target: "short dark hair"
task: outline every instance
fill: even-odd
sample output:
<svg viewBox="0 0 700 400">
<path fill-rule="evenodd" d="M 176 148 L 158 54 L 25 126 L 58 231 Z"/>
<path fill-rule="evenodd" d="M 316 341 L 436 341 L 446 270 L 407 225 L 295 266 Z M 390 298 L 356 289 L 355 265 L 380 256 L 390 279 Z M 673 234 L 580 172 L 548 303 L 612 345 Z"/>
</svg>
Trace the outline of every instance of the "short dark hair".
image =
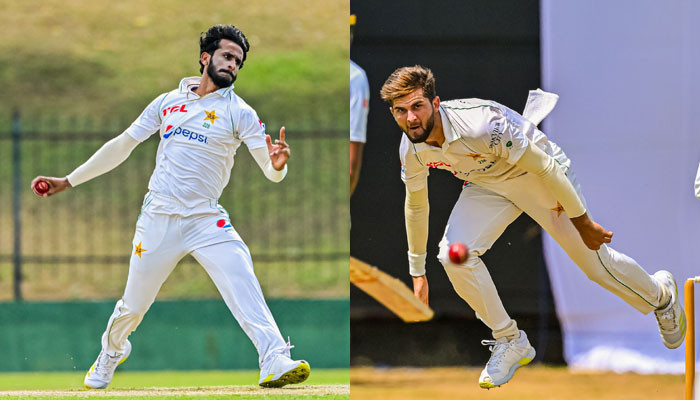
<svg viewBox="0 0 700 400">
<path fill-rule="evenodd" d="M 432 101 L 436 97 L 435 86 L 435 79 L 430 69 L 419 65 L 411 67 L 403 67 L 396 70 L 388 77 L 381 89 L 380 94 L 382 99 L 391 105 L 395 99 L 408 95 L 417 89 L 423 89 L 423 93 L 425 97 Z"/>
<path fill-rule="evenodd" d="M 219 24 L 211 27 L 206 33 L 202 33 L 200 37 L 200 73 L 204 72 L 204 66 L 201 61 L 201 55 L 206 52 L 213 56 L 214 52 L 218 49 L 221 39 L 228 39 L 240 46 L 243 51 L 243 56 L 240 67 L 242 68 L 248 51 L 250 50 L 250 46 L 245 36 L 241 30 L 232 25 L 225 25 Z"/>
</svg>

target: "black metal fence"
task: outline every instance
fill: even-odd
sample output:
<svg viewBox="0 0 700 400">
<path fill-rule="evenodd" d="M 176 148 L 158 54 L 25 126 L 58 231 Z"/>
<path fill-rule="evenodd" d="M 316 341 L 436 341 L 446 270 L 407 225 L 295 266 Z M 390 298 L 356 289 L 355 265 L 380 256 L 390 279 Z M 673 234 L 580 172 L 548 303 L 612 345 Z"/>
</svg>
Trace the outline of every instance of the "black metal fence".
<svg viewBox="0 0 700 400">
<path fill-rule="evenodd" d="M 0 128 L 0 300 L 109 298 L 121 295 L 126 279 L 134 227 L 154 164 L 159 137 L 155 135 L 137 147 L 127 161 L 110 173 L 50 198 L 39 198 L 30 191 L 30 182 L 37 175 L 64 176 L 82 163 L 104 143 L 129 125 L 127 120 L 98 121 L 90 118 L 37 119 L 29 115 L 23 118 L 17 113 L 12 117 L 11 127 Z M 251 250 L 257 274 L 268 297 L 346 297 L 348 293 L 349 215 L 347 159 L 348 149 L 347 130 L 328 128 L 329 122 L 307 121 L 297 124 L 287 124 L 287 139 L 292 151 L 287 178 L 278 184 L 268 181 L 243 146 L 238 152 L 230 181 L 219 202 L 230 212 L 233 224 Z M 217 296 L 215 288 L 205 273 L 191 257 L 186 257 L 164 285 L 160 296 L 183 298 Z M 268 123 L 268 132 L 275 137 L 280 125 Z"/>
</svg>

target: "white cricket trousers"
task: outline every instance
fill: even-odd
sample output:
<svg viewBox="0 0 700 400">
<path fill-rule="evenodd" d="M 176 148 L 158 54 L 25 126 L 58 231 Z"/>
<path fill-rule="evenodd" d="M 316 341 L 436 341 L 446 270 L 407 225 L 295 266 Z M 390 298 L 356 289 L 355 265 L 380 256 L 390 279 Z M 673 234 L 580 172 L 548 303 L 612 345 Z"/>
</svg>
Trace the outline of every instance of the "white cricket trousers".
<svg viewBox="0 0 700 400">
<path fill-rule="evenodd" d="M 527 214 L 549 233 L 589 278 L 621 298 L 642 313 L 646 314 L 658 308 L 661 291 L 656 281 L 633 259 L 605 245 L 596 251 L 588 249 L 577 231 L 550 191 L 545 187 L 539 178 L 531 174 L 526 174 L 494 184 L 466 184 L 450 215 L 443 239 L 440 243 L 439 260 L 443 265 L 456 292 L 467 302 L 477 315 L 492 331 L 495 338 L 516 335 L 518 331 L 517 324 L 507 315 L 493 281 L 485 265 L 479 256 L 484 254 L 511 223 L 523 212 Z M 462 242 L 468 246 L 470 253 L 468 261 L 462 265 L 451 263 L 448 256 L 449 245 L 454 242 Z M 565 169 L 570 162 L 557 146 L 555 152 L 555 157 Z M 583 201 L 580 187 L 573 173 L 570 169 L 567 176 Z"/>
<path fill-rule="evenodd" d="M 117 303 L 102 337 L 102 348 L 109 353 L 124 351 L 127 338 L 137 327 L 154 301 L 159 290 L 176 265 L 185 255 L 190 254 L 202 265 L 213 281 L 231 312 L 258 351 L 260 367 L 272 355 L 280 353 L 289 355 L 289 350 L 264 299 L 263 294 L 253 269 L 252 260 L 248 249 L 231 225 L 228 213 L 213 200 L 207 200 L 195 207 L 186 207 L 173 198 L 150 192 L 146 195 L 134 237 L 128 278 L 123 297 Z"/>
</svg>

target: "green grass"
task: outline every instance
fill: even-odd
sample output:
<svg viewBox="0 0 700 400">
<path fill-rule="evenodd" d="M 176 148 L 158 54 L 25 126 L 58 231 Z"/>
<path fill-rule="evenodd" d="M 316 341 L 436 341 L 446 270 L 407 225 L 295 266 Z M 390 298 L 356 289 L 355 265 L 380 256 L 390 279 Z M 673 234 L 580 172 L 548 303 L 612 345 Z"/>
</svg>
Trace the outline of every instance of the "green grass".
<svg viewBox="0 0 700 400">
<path fill-rule="evenodd" d="M 117 372 L 110 386 L 111 389 L 116 389 L 156 387 L 179 387 L 249 385 L 257 384 L 259 377 L 259 371 L 228 371 L 214 370 L 212 371 L 139 371 Z M 82 389 L 85 371 L 77 371 L 75 372 L 62 372 L 0 373 L 0 390 L 71 390 Z M 350 384 L 350 371 L 346 369 L 312 369 L 311 375 L 304 385 L 329 385 Z"/>
<path fill-rule="evenodd" d="M 15 395 L 7 397 L 7 392 L 1 394 L 2 398 L 43 398 L 50 399 L 71 397 L 109 399 L 122 399 L 132 391 L 152 390 L 157 392 L 159 388 L 171 388 L 166 393 L 154 393 L 147 395 L 127 396 L 133 399 L 183 399 L 183 394 L 179 394 L 175 388 L 189 388 L 189 390 L 221 390 L 222 394 L 205 394 L 193 396 L 198 399 L 221 399 L 225 398 L 246 399 L 321 399 L 325 400 L 350 399 L 348 394 L 298 395 L 293 393 L 301 386 L 288 386 L 285 392 L 267 392 L 263 389 L 254 388 L 259 378 L 259 371 L 150 371 L 117 373 L 108 390 L 92 397 L 83 387 L 84 372 L 69 372 L 5 373 L 0 373 L 0 391 L 32 391 L 31 395 Z M 331 369 L 323 370 L 313 369 L 309 379 L 302 385 L 306 387 L 320 385 L 350 385 L 350 372 L 346 369 Z M 237 390 L 236 385 L 252 394 L 231 394 L 225 392 Z M 52 393 L 48 391 L 62 391 L 62 394 Z M 45 395 L 36 391 L 47 391 Z M 112 391 L 116 396 L 109 396 Z M 64 394 L 66 391 L 75 393 Z"/>
<path fill-rule="evenodd" d="M 241 28 L 251 42 L 251 50 L 236 83 L 236 90 L 258 110 L 263 118 L 282 120 L 312 116 L 320 111 L 338 119 L 338 126 L 347 127 L 348 103 L 348 61 L 349 55 L 348 2 L 341 0 L 312 0 L 300 1 L 250 2 L 225 2 L 205 0 L 194 3 L 186 0 L 123 0 L 119 2 L 87 2 L 80 0 L 30 0 L 22 1 L 0 0 L 0 84 L 13 95 L 3 105 L 6 110 L 18 107 L 30 114 L 45 113 L 53 114 L 116 115 L 135 117 L 158 94 L 175 88 L 181 78 L 199 74 L 199 34 L 216 23 L 231 23 Z"/>
</svg>

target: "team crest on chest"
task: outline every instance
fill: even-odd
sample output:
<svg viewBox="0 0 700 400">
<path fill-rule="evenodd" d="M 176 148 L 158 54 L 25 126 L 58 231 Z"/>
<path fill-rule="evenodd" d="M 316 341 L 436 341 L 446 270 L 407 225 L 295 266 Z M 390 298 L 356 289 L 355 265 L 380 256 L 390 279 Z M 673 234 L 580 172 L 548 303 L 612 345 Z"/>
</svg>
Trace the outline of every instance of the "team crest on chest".
<svg viewBox="0 0 700 400">
<path fill-rule="evenodd" d="M 214 124 L 215 120 L 221 118 L 217 116 L 216 117 L 215 110 L 213 110 L 210 112 L 206 110 L 204 110 L 206 116 L 204 119 L 203 127 L 207 128 L 207 129 L 211 127 Z M 211 124 L 209 122 L 210 120 Z"/>
</svg>

